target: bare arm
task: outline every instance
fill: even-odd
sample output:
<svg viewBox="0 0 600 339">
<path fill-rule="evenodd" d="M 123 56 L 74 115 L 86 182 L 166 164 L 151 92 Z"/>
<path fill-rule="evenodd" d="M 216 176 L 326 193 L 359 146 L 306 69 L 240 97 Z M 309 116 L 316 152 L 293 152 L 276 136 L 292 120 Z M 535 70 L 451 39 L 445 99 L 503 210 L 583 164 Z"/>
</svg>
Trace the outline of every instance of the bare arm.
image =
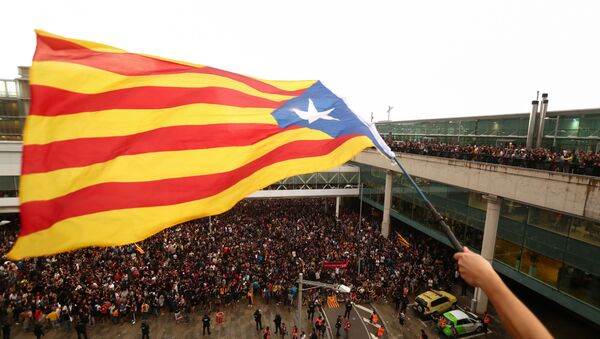
<svg viewBox="0 0 600 339">
<path fill-rule="evenodd" d="M 472 252 L 465 246 L 465 251 L 456 253 L 453 257 L 457 260 L 461 277 L 468 283 L 473 286 L 482 288 L 495 308 L 499 315 L 502 322 L 512 337 L 519 338 L 552 338 L 552 336 L 544 326 L 530 310 L 511 292 L 498 275 L 487 260 L 478 254 Z"/>
</svg>

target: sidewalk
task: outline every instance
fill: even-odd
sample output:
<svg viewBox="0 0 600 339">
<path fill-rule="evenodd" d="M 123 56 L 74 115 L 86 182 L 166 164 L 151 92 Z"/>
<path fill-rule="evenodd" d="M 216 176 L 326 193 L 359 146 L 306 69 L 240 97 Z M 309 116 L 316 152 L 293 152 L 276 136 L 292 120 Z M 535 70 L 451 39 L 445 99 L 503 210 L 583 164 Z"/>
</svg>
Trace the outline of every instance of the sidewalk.
<svg viewBox="0 0 600 339">
<path fill-rule="evenodd" d="M 173 314 L 166 312 L 157 318 L 153 316 L 149 317 L 150 333 L 150 339 L 188 339 L 211 338 L 231 338 L 235 339 L 256 338 L 262 338 L 260 331 L 256 331 L 253 314 L 257 308 L 261 309 L 262 315 L 262 323 L 264 327 L 269 326 L 272 334 L 271 338 L 276 339 L 280 338 L 279 334 L 274 334 L 275 328 L 273 320 L 278 312 L 287 326 L 288 333 L 285 338 L 291 338 L 291 330 L 294 324 L 295 310 L 294 306 L 289 312 L 287 306 L 276 305 L 272 303 L 266 306 L 261 300 L 254 306 L 250 307 L 243 303 L 218 310 L 224 312 L 224 324 L 216 324 L 216 310 L 209 314 L 211 321 L 211 335 L 202 336 L 202 318 L 204 314 L 201 310 L 192 314 L 190 323 L 175 322 Z M 109 322 L 101 323 L 87 329 L 89 339 L 137 339 L 141 338 L 141 319 L 135 323 L 127 322 L 115 325 Z M 68 332 L 61 329 L 48 329 L 43 339 L 73 339 L 77 338 L 74 328 Z M 11 325 L 11 338 L 20 339 L 29 339 L 34 337 L 31 331 L 24 332 L 21 326 Z M 307 318 L 305 313 L 303 318 Z"/>
</svg>

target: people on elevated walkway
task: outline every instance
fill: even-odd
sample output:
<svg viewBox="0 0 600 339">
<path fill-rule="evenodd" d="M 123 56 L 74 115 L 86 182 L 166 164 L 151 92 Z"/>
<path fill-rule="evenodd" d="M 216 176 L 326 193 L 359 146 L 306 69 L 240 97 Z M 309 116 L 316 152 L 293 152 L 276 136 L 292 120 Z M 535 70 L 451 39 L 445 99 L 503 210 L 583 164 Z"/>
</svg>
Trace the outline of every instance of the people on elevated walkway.
<svg viewBox="0 0 600 339">
<path fill-rule="evenodd" d="M 577 150 L 559 149 L 554 151 L 544 148 L 525 148 L 512 145 L 505 147 L 472 144 L 462 145 L 449 143 L 416 141 L 405 141 L 395 140 L 387 142 L 393 151 L 466 160 L 530 168 L 534 169 L 592 176 L 600 176 L 600 153 L 589 150 Z"/>
</svg>

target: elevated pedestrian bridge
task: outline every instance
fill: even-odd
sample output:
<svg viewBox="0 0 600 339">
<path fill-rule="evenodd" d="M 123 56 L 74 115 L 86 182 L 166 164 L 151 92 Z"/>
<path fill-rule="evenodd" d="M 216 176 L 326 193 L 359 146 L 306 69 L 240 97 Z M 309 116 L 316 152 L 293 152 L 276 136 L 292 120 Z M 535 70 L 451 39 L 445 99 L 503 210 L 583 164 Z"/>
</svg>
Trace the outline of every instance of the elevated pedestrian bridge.
<svg viewBox="0 0 600 339">
<path fill-rule="evenodd" d="M 401 153 L 399 159 L 444 218 L 459 240 L 491 262 L 497 271 L 595 323 L 600 325 L 600 264 L 600 178 L 471 161 Z M 352 162 L 361 168 L 361 200 L 382 211 L 382 234 L 386 237 L 392 235 L 391 217 L 402 225 L 408 225 L 445 244 L 449 242 L 432 215 L 398 166 L 375 151 L 367 149 L 354 157 Z M 487 298 L 481 290 L 476 290 L 471 307 L 481 314 L 487 306 Z"/>
<path fill-rule="evenodd" d="M 482 193 L 501 197 L 526 204 L 532 205 L 594 220 L 600 220 L 600 178 L 502 165 L 403 153 L 398 153 L 399 159 L 408 172 L 413 176 Z M 357 163 L 377 167 L 394 172 L 400 172 L 401 170 L 374 150 L 366 150 L 357 155 L 353 160 Z"/>
<path fill-rule="evenodd" d="M 327 171 L 289 177 L 271 185 L 248 196 L 248 198 L 289 198 L 312 197 L 322 197 L 324 196 L 337 197 L 359 196 L 360 169 L 354 165 L 345 164 L 334 169 Z"/>
</svg>

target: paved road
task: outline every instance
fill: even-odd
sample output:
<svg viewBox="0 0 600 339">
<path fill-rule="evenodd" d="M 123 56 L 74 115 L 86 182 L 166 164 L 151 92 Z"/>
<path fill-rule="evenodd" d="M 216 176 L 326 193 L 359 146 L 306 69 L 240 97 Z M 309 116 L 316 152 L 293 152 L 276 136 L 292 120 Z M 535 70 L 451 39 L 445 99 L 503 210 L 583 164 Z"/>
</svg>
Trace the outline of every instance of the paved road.
<svg viewBox="0 0 600 339">
<path fill-rule="evenodd" d="M 372 313 L 373 309 L 368 306 L 355 304 L 350 315 L 351 328 L 346 338 L 343 328 L 341 331 L 341 338 L 356 339 L 373 339 L 377 338 L 377 332 L 381 324 L 371 324 L 369 320 Z M 328 305 L 324 306 L 323 309 L 332 330 L 333 336 L 335 338 L 336 331 L 334 326 L 338 315 L 343 315 L 345 310 L 345 305 L 341 302 L 338 307 L 331 307 Z M 383 338 L 389 338 L 385 334 Z"/>
<path fill-rule="evenodd" d="M 221 325 L 216 324 L 214 309 L 209 315 L 212 319 L 211 336 L 203 336 L 201 320 L 203 313 L 200 309 L 193 314 L 191 323 L 176 323 L 173 319 L 173 315 L 166 313 L 157 318 L 151 317 L 150 322 L 150 338 L 155 339 L 196 339 L 205 338 L 262 339 L 260 332 L 256 331 L 253 315 L 256 308 L 261 308 L 263 316 L 263 326 L 269 326 L 274 329 L 273 320 L 276 314 L 280 315 L 288 326 L 288 334 L 285 339 L 291 338 L 289 332 L 296 320 L 296 307 L 288 307 L 272 303 L 268 306 L 259 297 L 257 305 L 248 306 L 242 302 L 237 305 L 219 309 L 225 312 L 225 322 Z M 418 338 L 421 329 L 425 330 L 431 339 L 441 337 L 435 332 L 433 322 L 425 319 L 419 319 L 411 309 L 407 309 L 407 320 L 405 326 L 401 327 L 397 320 L 397 313 L 394 309 L 393 304 L 383 303 L 356 305 L 351 314 L 351 329 L 347 339 L 372 339 L 376 332 L 376 328 L 363 320 L 370 318 L 371 310 L 376 309 L 386 330 L 387 338 Z M 114 325 L 109 322 L 100 323 L 95 326 L 88 328 L 88 335 L 90 339 L 137 339 L 141 338 L 140 324 L 139 320 L 135 325 L 130 322 Z M 339 307 L 331 307 L 325 306 L 323 309 L 329 320 L 329 326 L 335 339 L 335 319 L 344 313 L 344 304 L 340 303 Z M 45 339 L 75 339 L 76 335 L 74 330 L 67 331 L 58 329 L 49 329 L 46 333 Z M 12 338 L 19 339 L 26 339 L 34 337 L 31 331 L 23 332 L 22 325 L 12 324 Z M 493 332 L 485 338 L 507 338 L 498 323 L 497 319 L 493 318 L 492 323 Z M 312 328 L 312 324 L 306 320 L 306 308 L 303 308 L 303 326 L 307 329 Z M 273 335 L 272 339 L 280 339 L 280 335 Z M 459 297 L 462 304 L 468 299 Z M 345 338 L 342 331 L 342 335 L 339 339 Z"/>
</svg>

